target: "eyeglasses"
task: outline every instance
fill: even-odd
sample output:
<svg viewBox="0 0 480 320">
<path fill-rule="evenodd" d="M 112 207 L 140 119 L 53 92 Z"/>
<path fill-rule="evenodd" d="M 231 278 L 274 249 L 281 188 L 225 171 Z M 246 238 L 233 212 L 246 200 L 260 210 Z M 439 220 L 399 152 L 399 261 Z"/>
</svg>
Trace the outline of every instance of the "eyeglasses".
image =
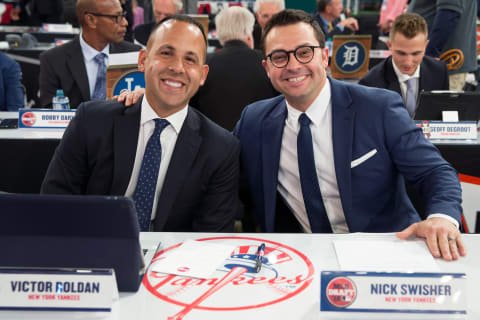
<svg viewBox="0 0 480 320">
<path fill-rule="evenodd" d="M 105 14 L 90 12 L 85 12 L 85 14 L 90 14 L 95 16 L 112 18 L 118 24 L 120 24 L 125 17 L 126 20 L 126 11 L 125 11 L 118 15 L 113 15 Z"/>
<path fill-rule="evenodd" d="M 313 60 L 314 54 L 314 48 L 322 48 L 319 46 L 301 46 L 293 50 L 288 51 L 284 50 L 276 50 L 266 56 L 268 57 L 273 65 L 278 68 L 283 68 L 287 66 L 289 62 L 291 52 L 299 63 L 306 64 Z"/>
</svg>

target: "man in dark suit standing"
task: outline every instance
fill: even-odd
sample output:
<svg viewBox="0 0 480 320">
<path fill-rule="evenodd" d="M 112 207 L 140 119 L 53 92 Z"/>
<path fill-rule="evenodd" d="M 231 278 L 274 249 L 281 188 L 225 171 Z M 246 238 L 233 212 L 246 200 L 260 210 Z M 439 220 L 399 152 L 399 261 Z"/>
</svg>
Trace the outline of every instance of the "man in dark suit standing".
<svg viewBox="0 0 480 320">
<path fill-rule="evenodd" d="M 232 232 L 234 219 L 238 209 L 239 145 L 233 136 L 188 105 L 189 100 L 204 82 L 209 69 L 205 63 L 207 39 L 202 27 L 198 22 L 187 16 L 173 16 L 161 22 L 153 31 L 145 49 L 141 51 L 139 57 L 139 70 L 144 72 L 146 81 L 145 96 L 134 105 L 128 108 L 116 101 L 92 101 L 80 105 L 52 159 L 41 189 L 42 193 L 117 195 L 131 196 L 135 202 L 141 230 L 199 232 Z"/>
<path fill-rule="evenodd" d="M 220 51 L 208 55 L 207 60 L 210 69 L 208 78 L 205 83 L 191 100 L 191 104 L 212 120 L 227 130 L 231 131 L 240 117 L 242 111 L 245 106 L 258 100 L 274 97 L 278 94 L 272 86 L 262 65 L 263 54 L 259 51 L 253 50 L 252 32 L 254 21 L 254 16 L 248 9 L 236 6 L 223 9 L 215 18 L 217 35 L 223 47 Z"/>
<path fill-rule="evenodd" d="M 265 27 L 263 41 L 266 58 L 263 63 L 273 86 L 284 95 L 251 104 L 245 108 L 234 132 L 240 141 L 242 170 L 260 226 L 264 232 L 399 232 L 397 236 L 403 239 L 413 235 L 425 238 L 433 256 L 450 260 L 466 254 L 458 227 L 461 213 L 461 188 L 456 172 L 440 155 L 438 151 L 423 135 L 422 130 L 411 121 L 398 94 L 385 90 L 344 83 L 327 77 L 328 54 L 323 33 L 311 16 L 302 11 L 287 9 L 272 17 Z M 405 190 L 404 177 L 418 188 L 427 204 L 428 218 L 422 221 L 409 200 Z"/>
<path fill-rule="evenodd" d="M 138 26 L 134 29 L 134 39 L 139 43 L 145 46 L 151 32 L 157 23 L 164 19 L 165 17 L 180 13 L 182 12 L 183 6 L 182 0 L 152 0 L 153 12 L 155 20 Z"/>
<path fill-rule="evenodd" d="M 325 39 L 332 39 L 334 35 L 346 34 L 350 34 L 356 31 L 358 31 L 359 27 L 358 22 L 355 18 L 351 17 L 342 20 L 341 16 L 343 8 L 342 0 L 317 0 L 317 11 L 313 15 L 314 19 L 317 21 L 325 35 Z"/>
<path fill-rule="evenodd" d="M 416 106 L 417 101 L 421 91 L 442 90 L 449 90 L 449 81 L 447 68 L 444 62 L 425 56 L 425 52 L 428 42 L 428 30 L 426 22 L 420 15 L 411 13 L 399 15 L 394 21 L 390 33 L 390 39 L 387 43 L 392 55 L 378 64 L 369 71 L 358 83 L 373 87 L 389 89 L 402 95 L 404 101 L 410 116 L 413 116 Z"/>
<path fill-rule="evenodd" d="M 69 97 L 71 109 L 76 108 L 81 102 L 88 101 L 93 98 L 100 99 L 106 97 L 106 66 L 108 66 L 108 54 L 113 53 L 118 53 L 141 50 L 140 46 L 123 41 L 126 30 L 127 24 L 122 8 L 118 0 L 78 0 L 76 7 L 76 14 L 83 31 L 80 36 L 65 44 L 47 51 L 40 55 L 40 71 L 39 82 L 41 107 L 51 107 L 52 99 L 58 89 L 63 89 L 65 95 Z M 95 87 L 100 88 L 95 92 Z"/>
</svg>

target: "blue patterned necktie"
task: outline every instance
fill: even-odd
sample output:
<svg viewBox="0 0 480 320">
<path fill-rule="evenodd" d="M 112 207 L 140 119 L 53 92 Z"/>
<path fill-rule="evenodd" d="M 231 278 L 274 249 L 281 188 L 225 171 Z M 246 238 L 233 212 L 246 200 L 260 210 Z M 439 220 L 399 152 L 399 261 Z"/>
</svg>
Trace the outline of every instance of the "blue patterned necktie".
<svg viewBox="0 0 480 320">
<path fill-rule="evenodd" d="M 300 179 L 303 197 L 312 232 L 313 233 L 332 233 L 332 231 L 323 202 L 315 167 L 313 148 L 311 131 L 309 126 L 311 121 L 305 113 L 302 113 L 299 118 L 300 128 L 297 138 L 297 151 Z"/>
<path fill-rule="evenodd" d="M 405 82 L 407 86 L 407 90 L 406 95 L 405 104 L 410 117 L 413 117 L 416 107 L 416 97 L 414 89 L 414 84 L 415 78 L 411 78 L 405 81 Z"/>
<path fill-rule="evenodd" d="M 155 128 L 153 134 L 149 139 L 146 146 L 137 182 L 133 199 L 136 207 L 139 224 L 141 231 L 149 231 L 149 227 L 150 223 L 153 205 L 160 164 L 162 149 L 161 151 L 160 137 L 161 133 L 165 127 L 169 125 L 168 121 L 164 119 L 154 119 L 155 123 Z"/>
<path fill-rule="evenodd" d="M 92 95 L 91 100 L 106 100 L 106 69 L 105 58 L 108 56 L 104 53 L 102 52 L 97 54 L 94 58 L 94 60 L 98 66 L 98 68 L 96 80 L 93 94 Z"/>
</svg>

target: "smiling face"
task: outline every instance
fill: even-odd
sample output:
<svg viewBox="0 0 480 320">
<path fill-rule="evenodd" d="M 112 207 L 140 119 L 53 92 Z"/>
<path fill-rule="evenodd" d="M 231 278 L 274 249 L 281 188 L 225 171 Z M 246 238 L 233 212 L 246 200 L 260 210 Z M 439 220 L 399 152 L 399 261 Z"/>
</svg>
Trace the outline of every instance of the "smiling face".
<svg viewBox="0 0 480 320">
<path fill-rule="evenodd" d="M 283 68 L 278 68 L 273 65 L 269 59 L 263 61 L 263 64 L 272 83 L 276 90 L 283 93 L 291 106 L 301 111 L 305 111 L 316 98 L 325 84 L 326 78 L 326 68 L 328 65 L 328 49 L 324 48 L 316 48 L 314 51 L 314 57 L 309 63 L 303 64 L 297 61 L 295 57 L 291 53 L 287 66 Z M 276 50 L 284 50 L 288 51 L 293 50 L 301 46 L 318 46 L 319 42 L 315 36 L 313 28 L 307 23 L 302 22 L 285 26 L 279 26 L 272 28 L 265 38 L 265 51 L 267 55 Z"/>
<path fill-rule="evenodd" d="M 204 38 L 200 29 L 196 26 L 187 22 L 172 19 L 165 22 L 158 27 L 150 37 L 146 50 L 142 50 L 139 55 L 139 70 L 145 73 L 146 88 L 145 93 L 147 100 L 159 116 L 165 117 L 178 111 L 184 107 L 204 82 L 208 73 L 208 66 L 204 64 L 206 51 Z"/>
<path fill-rule="evenodd" d="M 386 43 L 392 54 L 392 58 L 395 64 L 399 69 L 401 73 L 411 76 L 413 75 L 421 62 L 422 62 L 428 42 L 426 34 L 420 32 L 414 37 L 409 39 L 399 32 L 397 32 L 392 36 L 391 40 Z"/>
</svg>

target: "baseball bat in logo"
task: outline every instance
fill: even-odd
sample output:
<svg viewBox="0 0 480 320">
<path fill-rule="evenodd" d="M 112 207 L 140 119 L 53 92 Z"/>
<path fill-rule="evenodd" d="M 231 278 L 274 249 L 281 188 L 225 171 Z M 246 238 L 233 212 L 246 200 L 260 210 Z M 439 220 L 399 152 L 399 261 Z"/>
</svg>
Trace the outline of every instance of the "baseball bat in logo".
<svg viewBox="0 0 480 320">
<path fill-rule="evenodd" d="M 170 320 L 179 320 L 196 310 L 207 310 L 212 312 L 242 310 L 266 307 L 286 300 L 298 294 L 310 285 L 313 279 L 314 269 L 309 259 L 302 253 L 288 246 L 268 240 L 245 237 L 214 237 L 196 240 L 200 241 L 209 241 L 235 245 L 235 249 L 221 267 L 217 268 L 215 275 L 208 279 L 196 279 L 147 271 L 142 283 L 150 293 L 166 302 L 182 307 L 177 313 L 169 317 Z M 261 242 L 266 244 L 262 267 L 259 273 L 255 273 L 256 257 L 256 252 Z M 162 259 L 182 243 L 163 250 L 156 255 L 152 264 L 157 260 Z"/>
<path fill-rule="evenodd" d="M 36 120 L 35 114 L 31 112 L 27 112 L 23 114 L 21 118 L 22 123 L 26 126 L 32 126 L 35 124 Z"/>
<path fill-rule="evenodd" d="M 326 289 L 326 295 L 328 300 L 331 305 L 338 307 L 343 308 L 347 307 L 352 304 L 355 300 L 357 291 L 353 281 L 346 277 L 336 277 L 329 282 Z"/>
</svg>

